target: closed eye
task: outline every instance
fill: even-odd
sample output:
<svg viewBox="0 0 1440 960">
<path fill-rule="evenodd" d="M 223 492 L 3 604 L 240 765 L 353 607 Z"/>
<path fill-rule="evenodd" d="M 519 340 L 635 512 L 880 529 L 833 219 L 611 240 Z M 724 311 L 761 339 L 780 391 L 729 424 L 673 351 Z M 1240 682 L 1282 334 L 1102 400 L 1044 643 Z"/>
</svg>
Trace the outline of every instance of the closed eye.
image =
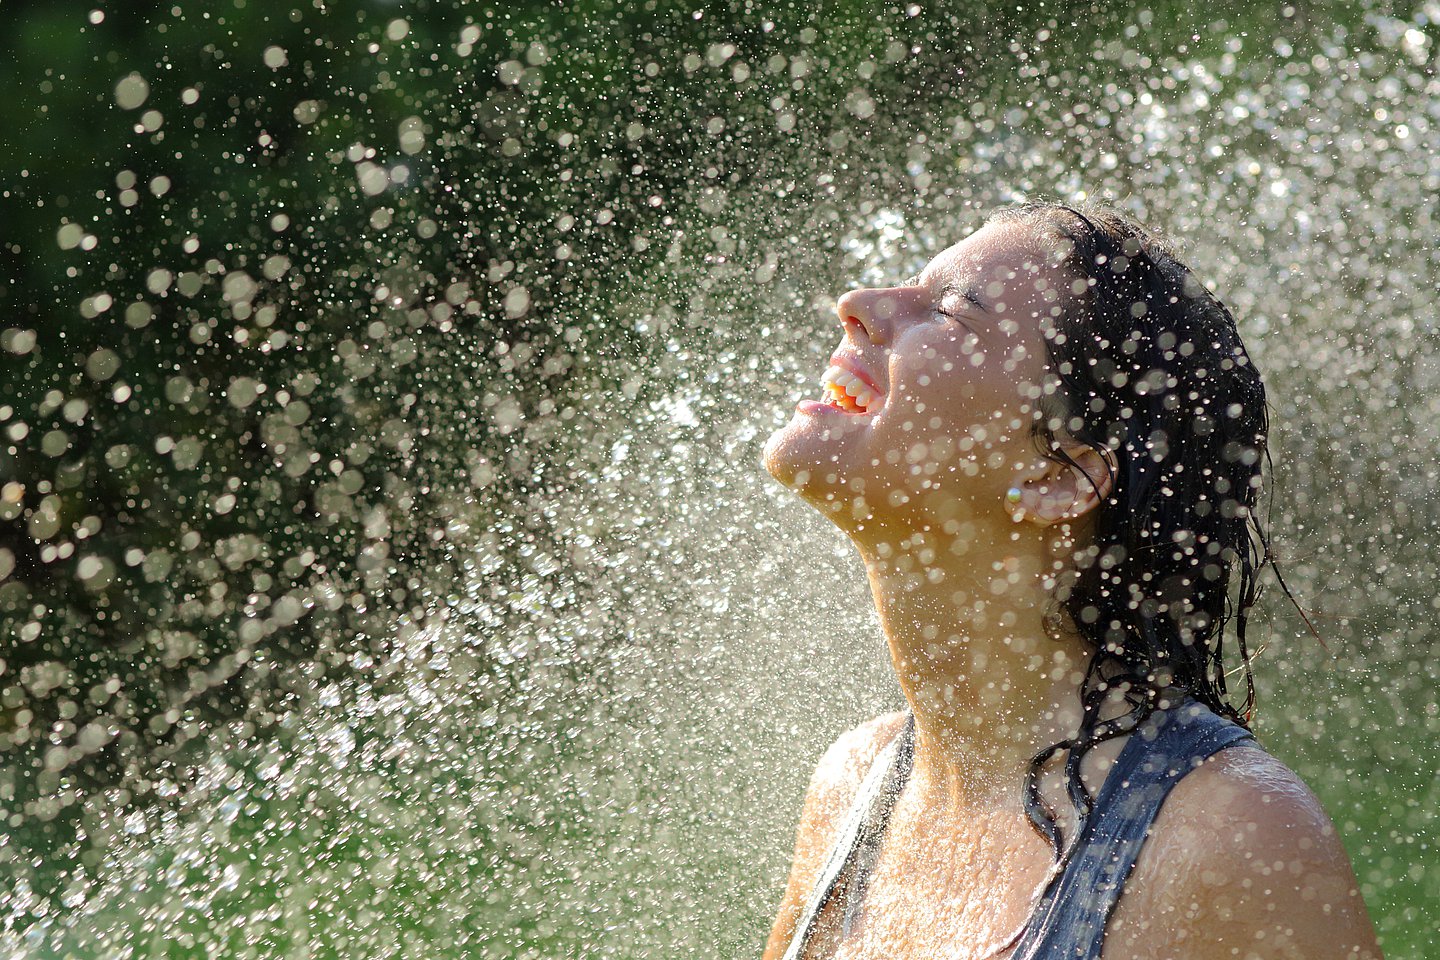
<svg viewBox="0 0 1440 960">
<path fill-rule="evenodd" d="M 975 310 L 985 313 L 991 312 L 989 308 L 972 285 L 961 285 L 952 283 L 947 285 L 941 292 L 941 301 L 952 297 L 959 298 Z"/>
<path fill-rule="evenodd" d="M 934 310 L 935 315 L 942 317 L 959 324 L 968 332 L 974 333 L 973 329 L 965 320 L 961 315 L 944 310 L 937 306 Z"/>
</svg>

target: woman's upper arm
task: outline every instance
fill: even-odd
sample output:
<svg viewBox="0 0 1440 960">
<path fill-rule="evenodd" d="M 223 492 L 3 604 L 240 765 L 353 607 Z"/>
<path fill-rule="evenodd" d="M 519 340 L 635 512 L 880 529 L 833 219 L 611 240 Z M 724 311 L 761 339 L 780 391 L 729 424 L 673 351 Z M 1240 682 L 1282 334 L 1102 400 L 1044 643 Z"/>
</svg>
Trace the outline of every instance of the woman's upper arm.
<svg viewBox="0 0 1440 960">
<path fill-rule="evenodd" d="M 1329 817 L 1309 789 L 1283 764 L 1259 750 L 1236 747 L 1187 776 L 1174 789 L 1158 817 L 1106 934 L 1106 958 L 1148 955 L 1158 960 L 1378 960 L 1382 956 L 1350 862 Z"/>
<path fill-rule="evenodd" d="M 811 777 L 796 833 L 796 842 L 788 881 L 764 953 L 764 960 L 780 960 L 789 944 L 796 924 L 871 762 L 899 728 L 903 714 L 886 714 L 841 735 L 822 757 Z"/>
</svg>

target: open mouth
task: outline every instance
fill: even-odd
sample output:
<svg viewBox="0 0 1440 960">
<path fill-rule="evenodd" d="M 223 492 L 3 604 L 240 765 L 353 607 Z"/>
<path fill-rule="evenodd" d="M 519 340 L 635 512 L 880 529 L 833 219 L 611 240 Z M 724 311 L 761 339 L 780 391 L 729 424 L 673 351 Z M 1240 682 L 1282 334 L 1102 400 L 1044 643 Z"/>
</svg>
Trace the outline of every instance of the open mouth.
<svg viewBox="0 0 1440 960">
<path fill-rule="evenodd" d="M 878 408 L 880 398 L 878 393 L 856 375 L 838 366 L 832 365 L 826 371 L 821 380 L 825 404 L 851 414 L 868 414 Z"/>
</svg>

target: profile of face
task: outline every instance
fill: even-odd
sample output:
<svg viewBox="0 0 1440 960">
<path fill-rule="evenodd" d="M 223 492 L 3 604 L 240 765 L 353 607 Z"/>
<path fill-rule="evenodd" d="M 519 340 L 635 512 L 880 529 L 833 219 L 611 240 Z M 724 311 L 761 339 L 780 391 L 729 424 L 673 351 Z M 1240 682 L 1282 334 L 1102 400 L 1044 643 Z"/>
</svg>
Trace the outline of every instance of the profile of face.
<svg viewBox="0 0 1440 960">
<path fill-rule="evenodd" d="M 1006 491 L 1029 471 L 1042 469 L 1034 431 L 1055 383 L 1047 368 L 1046 334 L 1062 311 L 1073 309 L 1078 299 L 1075 274 L 1063 264 L 1069 251 L 1063 242 L 1026 223 L 991 223 L 935 257 L 915 279 L 898 286 L 850 291 L 836 302 L 844 335 L 822 379 L 820 399 L 800 401 L 790 422 L 768 438 L 763 461 L 769 472 L 848 530 L 921 529 L 928 524 L 953 526 L 980 520 L 1006 519 Z"/>
</svg>

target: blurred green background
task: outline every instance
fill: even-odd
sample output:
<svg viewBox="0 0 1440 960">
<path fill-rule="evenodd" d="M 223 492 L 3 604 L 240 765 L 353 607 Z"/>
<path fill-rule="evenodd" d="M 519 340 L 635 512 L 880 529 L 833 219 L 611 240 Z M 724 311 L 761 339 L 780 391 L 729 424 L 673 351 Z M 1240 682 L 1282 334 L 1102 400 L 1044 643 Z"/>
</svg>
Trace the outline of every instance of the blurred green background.
<svg viewBox="0 0 1440 960">
<path fill-rule="evenodd" d="M 0 818 L 0 946 L 34 956 L 725 956 L 758 954 L 783 878 L 800 794 L 816 755 L 840 730 L 896 703 L 859 566 L 833 531 L 770 485 L 755 461 L 765 436 L 816 380 L 834 339 L 826 305 L 851 284 L 905 275 L 998 204 L 1033 195 L 1104 197 L 1169 231 L 1235 309 L 1273 393 L 1277 469 L 1272 524 L 1282 560 L 1332 652 L 1318 648 L 1283 604 L 1269 602 L 1259 727 L 1263 741 L 1311 783 L 1342 831 L 1389 957 L 1425 956 L 1440 918 L 1433 860 L 1437 713 L 1431 662 L 1439 357 L 1435 336 L 1437 4 L 1261 3 L 1207 11 L 1174 2 L 1108 9 L 962 3 L 436 3 L 231 0 L 112 4 L 0 0 Z"/>
</svg>

